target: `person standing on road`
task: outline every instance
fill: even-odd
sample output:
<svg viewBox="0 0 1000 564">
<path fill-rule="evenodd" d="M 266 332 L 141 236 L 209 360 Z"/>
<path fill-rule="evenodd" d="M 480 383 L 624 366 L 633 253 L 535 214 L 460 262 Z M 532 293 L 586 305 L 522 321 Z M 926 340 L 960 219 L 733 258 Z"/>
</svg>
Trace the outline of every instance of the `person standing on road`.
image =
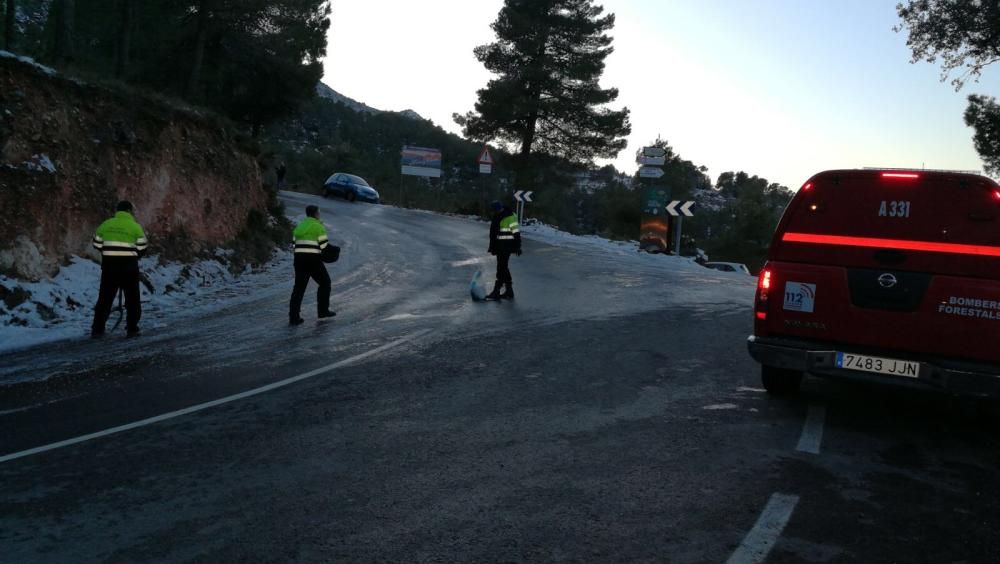
<svg viewBox="0 0 1000 564">
<path fill-rule="evenodd" d="M 285 190 L 285 178 L 287 171 L 286 164 L 282 162 L 275 168 L 277 181 L 276 186 L 278 190 Z"/>
<path fill-rule="evenodd" d="M 514 300 L 514 293 L 512 287 L 512 278 L 509 268 L 510 254 L 522 255 L 522 251 L 519 224 L 517 215 L 509 207 L 498 201 L 491 204 L 494 214 L 490 229 L 490 239 L 488 252 L 496 256 L 497 264 L 496 282 L 492 291 L 486 298 L 491 300 L 504 299 Z M 504 292 L 500 293 L 500 286 L 504 286 Z"/>
<path fill-rule="evenodd" d="M 305 210 L 307 217 L 294 228 L 293 236 L 295 245 L 294 260 L 295 281 L 290 303 L 289 316 L 289 325 L 298 325 L 304 322 L 300 315 L 301 303 L 310 278 L 318 283 L 317 299 L 318 319 L 328 318 L 336 315 L 329 307 L 331 281 L 321 257 L 322 251 L 329 244 L 325 228 L 321 221 L 318 207 L 310 204 Z"/>
<path fill-rule="evenodd" d="M 141 308 L 139 288 L 140 276 L 138 261 L 147 248 L 148 242 L 142 228 L 133 217 L 133 206 L 128 200 L 117 203 L 115 215 L 102 223 L 96 231 L 93 241 L 93 246 L 102 253 L 99 297 L 94 309 L 94 316 L 91 332 L 93 339 L 104 335 L 108 318 L 116 295 L 121 290 L 124 296 L 125 306 L 127 314 L 127 336 L 134 337 L 139 335 L 138 325 L 141 315 Z"/>
</svg>

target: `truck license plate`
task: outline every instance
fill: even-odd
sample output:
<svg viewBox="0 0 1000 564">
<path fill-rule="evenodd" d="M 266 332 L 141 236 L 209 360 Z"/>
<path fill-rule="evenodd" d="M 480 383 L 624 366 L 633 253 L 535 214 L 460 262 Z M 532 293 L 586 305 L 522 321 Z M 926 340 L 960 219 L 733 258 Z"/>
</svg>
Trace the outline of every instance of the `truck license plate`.
<svg viewBox="0 0 1000 564">
<path fill-rule="evenodd" d="M 836 364 L 837 368 L 898 376 L 915 378 L 919 377 L 919 363 L 917 362 L 853 354 L 849 353 L 836 352 Z"/>
</svg>

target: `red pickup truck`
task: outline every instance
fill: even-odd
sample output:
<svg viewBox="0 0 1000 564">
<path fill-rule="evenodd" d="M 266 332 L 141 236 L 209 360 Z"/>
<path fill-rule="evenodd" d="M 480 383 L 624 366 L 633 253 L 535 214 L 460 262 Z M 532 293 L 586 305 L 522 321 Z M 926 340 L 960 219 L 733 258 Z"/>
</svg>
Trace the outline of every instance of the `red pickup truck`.
<svg viewBox="0 0 1000 564">
<path fill-rule="evenodd" d="M 773 395 L 797 392 L 804 373 L 822 377 L 861 379 L 976 396 L 1000 396 L 1000 186 L 991 179 L 976 174 L 914 170 L 836 170 L 818 173 L 802 187 L 786 209 L 772 241 L 767 263 L 760 273 L 755 302 L 754 332 L 748 341 L 750 354 L 762 365 L 763 386 Z"/>
</svg>

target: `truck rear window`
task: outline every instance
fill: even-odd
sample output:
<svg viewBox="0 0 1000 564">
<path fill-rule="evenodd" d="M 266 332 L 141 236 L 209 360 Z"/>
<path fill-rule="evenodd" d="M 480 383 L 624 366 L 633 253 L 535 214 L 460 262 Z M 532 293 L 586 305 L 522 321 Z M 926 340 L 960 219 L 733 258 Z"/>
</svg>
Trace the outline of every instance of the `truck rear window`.
<svg viewBox="0 0 1000 564">
<path fill-rule="evenodd" d="M 818 175 L 796 195 L 786 212 L 772 247 L 772 257 L 778 260 L 840 264 L 847 266 L 893 266 L 940 272 L 954 271 L 968 275 L 1000 277 L 1000 188 L 986 178 L 969 175 L 923 173 L 885 173 L 878 171 L 845 171 Z"/>
</svg>

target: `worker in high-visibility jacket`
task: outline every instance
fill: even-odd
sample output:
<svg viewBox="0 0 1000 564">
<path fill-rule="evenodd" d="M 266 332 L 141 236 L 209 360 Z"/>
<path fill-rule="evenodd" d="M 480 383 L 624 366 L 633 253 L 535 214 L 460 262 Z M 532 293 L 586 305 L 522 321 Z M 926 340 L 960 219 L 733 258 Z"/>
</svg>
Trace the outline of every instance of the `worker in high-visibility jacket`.
<svg viewBox="0 0 1000 564">
<path fill-rule="evenodd" d="M 499 202 L 494 202 L 491 207 L 495 212 L 491 223 L 489 248 L 488 252 L 496 256 L 497 262 L 496 282 L 492 291 L 486 298 L 491 300 L 504 299 L 514 300 L 514 293 L 512 287 L 512 278 L 509 268 L 510 254 L 522 255 L 520 228 L 517 215 L 510 208 Z M 504 289 L 503 293 L 499 292 L 502 285 Z"/>
<path fill-rule="evenodd" d="M 307 218 L 297 225 L 293 232 L 294 244 L 294 261 L 295 281 L 290 303 L 289 316 L 289 325 L 298 325 L 304 322 L 300 315 L 301 303 L 310 278 L 318 283 L 317 301 L 318 318 L 328 318 L 336 315 L 329 307 L 331 280 L 321 257 L 322 250 L 328 246 L 328 239 L 325 227 L 321 221 L 318 206 L 310 205 L 305 208 Z"/>
<path fill-rule="evenodd" d="M 148 244 L 144 231 L 134 218 L 132 204 L 126 200 L 117 203 L 115 215 L 102 223 L 97 229 L 93 239 L 93 246 L 101 252 L 101 273 L 99 297 L 94 309 L 94 316 L 90 335 L 95 338 L 104 336 L 107 321 L 116 295 L 121 290 L 123 294 L 127 316 L 126 320 L 127 334 L 131 338 L 139 335 L 139 321 L 141 317 L 139 258 L 146 251 Z"/>
</svg>

